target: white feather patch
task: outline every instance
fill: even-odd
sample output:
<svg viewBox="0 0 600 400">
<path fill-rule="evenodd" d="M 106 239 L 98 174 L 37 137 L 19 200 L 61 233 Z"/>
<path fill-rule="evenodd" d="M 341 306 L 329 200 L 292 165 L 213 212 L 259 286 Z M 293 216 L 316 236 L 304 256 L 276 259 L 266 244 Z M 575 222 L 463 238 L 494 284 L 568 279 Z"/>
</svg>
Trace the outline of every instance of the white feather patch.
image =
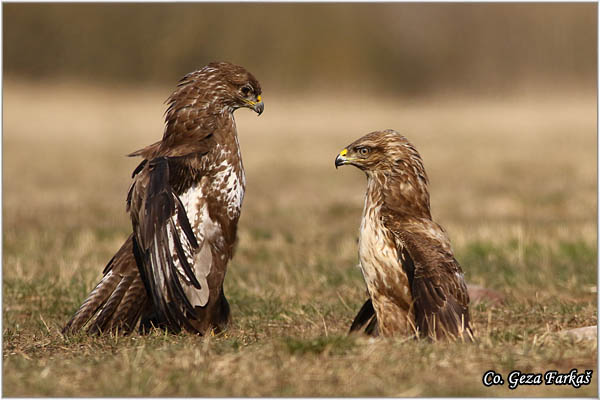
<svg viewBox="0 0 600 400">
<path fill-rule="evenodd" d="M 377 285 L 383 285 L 388 288 L 401 287 L 403 292 L 399 294 L 409 305 L 412 301 L 408 284 L 408 279 L 403 269 L 398 256 L 398 251 L 395 246 L 390 246 L 384 234 L 385 228 L 380 217 L 380 205 L 365 201 L 359 236 L 359 253 L 360 267 L 368 289 L 370 294 L 383 289 Z"/>
</svg>

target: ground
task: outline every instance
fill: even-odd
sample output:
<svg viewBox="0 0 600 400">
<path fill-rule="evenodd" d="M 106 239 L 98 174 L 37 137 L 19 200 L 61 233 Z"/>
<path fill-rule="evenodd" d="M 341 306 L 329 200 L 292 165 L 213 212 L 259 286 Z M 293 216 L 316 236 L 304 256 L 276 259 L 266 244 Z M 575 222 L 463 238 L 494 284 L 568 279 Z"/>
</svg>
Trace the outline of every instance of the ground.
<svg viewBox="0 0 600 400">
<path fill-rule="evenodd" d="M 123 155 L 161 138 L 163 105 L 170 88 L 132 89 L 7 81 L 4 88 L 3 197 L 3 395 L 8 396 L 597 396 L 597 342 L 572 340 L 557 334 L 559 330 L 597 324 L 596 169 L 596 94 L 528 92 L 504 98 L 441 97 L 412 100 L 349 95 L 333 98 L 315 94 L 292 97 L 265 91 L 266 112 L 259 118 L 246 109 L 236 113 L 247 176 L 247 191 L 239 229 L 239 243 L 224 286 L 231 305 L 233 322 L 224 334 L 204 338 L 186 334 L 63 338 L 58 332 L 100 277 L 101 270 L 129 233 L 130 223 L 125 211 L 125 195 L 136 160 Z M 393 127 L 406 135 L 420 151 L 431 181 L 432 214 L 447 230 L 468 282 L 495 289 L 507 297 L 503 305 L 478 304 L 471 309 L 477 340 L 475 344 L 418 342 L 400 339 L 375 341 L 346 335 L 350 322 L 367 295 L 357 264 L 357 237 L 366 180 L 356 168 L 334 169 L 334 158 L 344 146 L 369 131 Z M 536 373 L 552 369 L 567 373 L 573 368 L 595 370 L 591 385 L 575 389 L 570 386 L 483 387 L 482 375 L 492 369 L 506 377 L 511 370 Z"/>
</svg>

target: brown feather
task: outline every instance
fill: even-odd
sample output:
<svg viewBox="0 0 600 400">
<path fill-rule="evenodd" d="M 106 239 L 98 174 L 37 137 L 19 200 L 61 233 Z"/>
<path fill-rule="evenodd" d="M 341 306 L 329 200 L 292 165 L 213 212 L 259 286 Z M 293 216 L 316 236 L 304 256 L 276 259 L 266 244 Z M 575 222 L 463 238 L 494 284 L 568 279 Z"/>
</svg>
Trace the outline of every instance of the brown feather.
<svg viewBox="0 0 600 400">
<path fill-rule="evenodd" d="M 130 282 L 140 279 L 132 248 L 132 238 L 131 235 L 110 261 L 103 272 L 104 276 L 93 291 L 89 295 L 75 314 L 63 329 L 63 333 L 73 333 L 78 331 L 91 321 L 90 326 L 98 326 L 93 331 L 106 330 L 106 325 L 104 321 L 109 321 L 115 309 L 109 303 L 116 301 L 115 292 L 124 280 Z M 145 291 L 135 290 L 130 295 L 136 295 L 140 302 L 145 301 L 147 297 Z M 122 316 L 122 318 L 129 317 L 129 314 Z"/>
<path fill-rule="evenodd" d="M 127 291 L 124 295 L 119 305 L 114 312 L 107 325 L 101 329 L 103 331 L 118 331 L 124 333 L 129 333 L 133 331 L 144 307 L 148 300 L 145 287 L 139 274 L 134 275 Z"/>
<path fill-rule="evenodd" d="M 89 332 L 93 334 L 98 333 L 102 333 L 116 310 L 120 304 L 123 298 L 129 289 L 132 281 L 132 276 L 123 276 L 119 283 L 103 307 L 102 311 L 90 327 Z"/>
<path fill-rule="evenodd" d="M 141 317 L 144 332 L 150 326 L 159 326 L 174 331 L 183 329 L 202 334 L 212 328 L 223 329 L 229 319 L 229 307 L 222 290 L 227 264 L 233 254 L 245 183 L 245 179 L 233 116 L 235 110 L 246 106 L 261 114 L 264 106 L 260 100 L 261 88 L 255 77 L 243 68 L 226 62 L 210 64 L 182 78 L 167 102 L 163 139 L 128 155 L 144 157 L 132 175 L 133 180 L 127 195 L 127 209 L 130 215 L 134 232 L 105 269 L 105 276 L 65 327 L 64 332 L 75 332 L 89 323 L 91 332 L 132 331 Z"/>
<path fill-rule="evenodd" d="M 352 332 L 376 321 L 379 333 L 385 336 L 414 334 L 438 339 L 463 337 L 469 340 L 472 336 L 469 314 L 469 298 L 461 267 L 454 257 L 447 234 L 431 217 L 427 175 L 421 157 L 413 145 L 403 136 L 392 130 L 369 133 L 349 145 L 336 160 L 336 165 L 351 164 L 364 171 L 369 179 L 359 243 L 359 256 L 373 308 L 372 314 L 366 302 L 351 327 Z"/>
<path fill-rule="evenodd" d="M 372 300 L 369 298 L 363 305 L 359 311 L 352 324 L 349 332 L 362 332 L 368 335 L 374 336 L 378 336 L 377 324 L 377 320 L 374 308 L 372 304 Z"/>
</svg>

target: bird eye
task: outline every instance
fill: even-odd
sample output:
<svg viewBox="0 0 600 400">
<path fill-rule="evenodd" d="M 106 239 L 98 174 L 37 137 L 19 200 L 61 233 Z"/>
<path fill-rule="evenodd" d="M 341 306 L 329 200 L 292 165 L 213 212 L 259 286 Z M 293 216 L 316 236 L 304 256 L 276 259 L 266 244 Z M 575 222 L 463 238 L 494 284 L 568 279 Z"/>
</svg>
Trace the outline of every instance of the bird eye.
<svg viewBox="0 0 600 400">
<path fill-rule="evenodd" d="M 358 151 L 360 155 L 364 156 L 368 155 L 369 151 L 369 148 L 365 147 L 361 147 Z"/>
<path fill-rule="evenodd" d="M 250 94 L 251 88 L 248 86 L 243 86 L 241 89 L 241 91 L 244 96 L 248 96 L 249 92 Z"/>
</svg>

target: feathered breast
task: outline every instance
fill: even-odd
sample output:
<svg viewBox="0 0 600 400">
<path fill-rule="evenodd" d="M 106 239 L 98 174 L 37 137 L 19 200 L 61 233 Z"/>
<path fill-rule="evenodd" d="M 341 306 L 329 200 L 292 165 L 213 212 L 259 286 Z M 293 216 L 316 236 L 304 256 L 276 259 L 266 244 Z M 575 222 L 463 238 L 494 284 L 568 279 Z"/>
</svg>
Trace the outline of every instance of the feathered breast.
<svg viewBox="0 0 600 400">
<path fill-rule="evenodd" d="M 410 304 L 411 300 L 410 290 L 407 277 L 402 267 L 395 242 L 392 233 L 384 226 L 381 213 L 382 207 L 381 198 L 379 193 L 374 192 L 375 188 L 370 185 L 365 201 L 359 236 L 359 257 L 361 270 L 370 293 L 377 291 L 394 292 L 403 303 Z"/>
</svg>

